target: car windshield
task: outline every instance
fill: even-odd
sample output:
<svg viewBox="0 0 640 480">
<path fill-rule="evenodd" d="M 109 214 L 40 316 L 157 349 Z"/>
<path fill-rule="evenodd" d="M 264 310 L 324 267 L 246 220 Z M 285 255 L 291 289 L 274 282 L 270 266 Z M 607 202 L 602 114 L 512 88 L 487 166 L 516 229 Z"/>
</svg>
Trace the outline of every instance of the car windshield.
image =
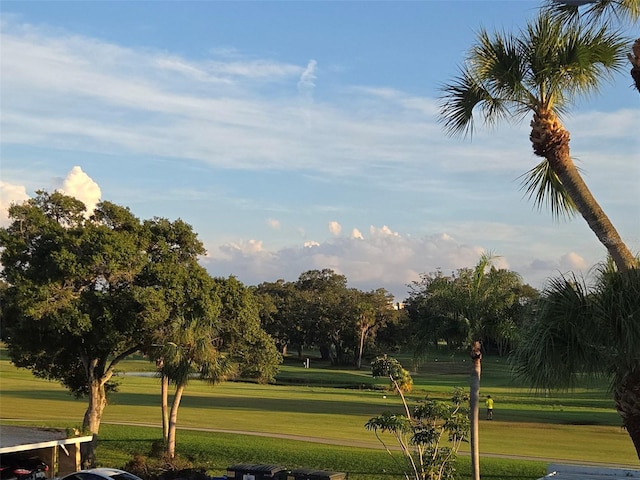
<svg viewBox="0 0 640 480">
<path fill-rule="evenodd" d="M 140 478 L 132 474 L 125 472 L 121 472 L 123 473 L 118 473 L 111 476 L 112 479 L 117 480 L 140 480 Z"/>
</svg>

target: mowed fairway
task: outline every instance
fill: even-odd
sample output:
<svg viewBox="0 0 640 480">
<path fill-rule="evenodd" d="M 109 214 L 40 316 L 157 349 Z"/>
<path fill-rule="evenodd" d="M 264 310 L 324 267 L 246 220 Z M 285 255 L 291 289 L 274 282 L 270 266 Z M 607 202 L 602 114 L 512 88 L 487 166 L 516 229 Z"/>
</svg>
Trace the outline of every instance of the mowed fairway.
<svg viewBox="0 0 640 480">
<path fill-rule="evenodd" d="M 379 450 L 380 457 L 386 455 L 372 433 L 365 430 L 364 425 L 368 419 L 387 410 L 401 412 L 400 402 L 392 393 L 382 390 L 385 381 L 372 379 L 367 370 L 332 369 L 327 365 L 312 361 L 312 368 L 304 369 L 301 362 L 290 360 L 283 366 L 278 385 L 259 385 L 251 383 L 231 382 L 212 387 L 194 379 L 188 386 L 179 411 L 178 453 L 185 443 L 193 441 L 193 431 L 234 433 L 234 437 L 249 435 L 255 445 L 261 442 L 282 443 L 292 440 L 311 442 L 319 449 L 323 445 L 344 445 Z M 566 393 L 535 396 L 526 388 L 514 384 L 503 360 L 489 358 L 483 363 L 482 396 L 489 394 L 496 399 L 494 421 L 482 420 L 480 427 L 480 445 L 482 458 L 524 457 L 545 462 L 572 461 L 638 467 L 638 460 L 628 435 L 620 427 L 620 421 L 604 384 Z M 0 367 L 0 417 L 4 423 L 69 427 L 80 426 L 87 401 L 75 399 L 58 384 L 34 378 L 29 371 L 17 369 L 11 365 L 3 351 Z M 120 377 L 120 391 L 112 395 L 103 417 L 104 430 L 100 441 L 109 442 L 109 436 L 118 436 L 115 425 L 145 426 L 145 438 L 160 426 L 159 381 L 151 376 L 124 375 Z M 402 363 L 411 368 L 416 387 L 409 397 L 412 402 L 425 397 L 446 398 L 454 386 L 468 387 L 468 371 L 464 357 L 428 360 L 413 368 L 405 358 Z M 128 361 L 124 367 L 130 371 L 151 370 L 149 362 L 139 359 Z M 248 458 L 236 458 L 238 464 Z"/>
</svg>

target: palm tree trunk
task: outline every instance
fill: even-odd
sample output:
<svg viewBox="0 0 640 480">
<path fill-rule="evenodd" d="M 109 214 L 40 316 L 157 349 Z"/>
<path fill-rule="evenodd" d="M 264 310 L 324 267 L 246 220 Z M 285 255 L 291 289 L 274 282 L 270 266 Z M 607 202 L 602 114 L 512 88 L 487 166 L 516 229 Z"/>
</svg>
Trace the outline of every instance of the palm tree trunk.
<svg viewBox="0 0 640 480">
<path fill-rule="evenodd" d="M 535 154 L 546 159 L 549 163 L 550 167 L 558 177 L 577 209 L 601 243 L 605 246 L 619 270 L 624 271 L 634 267 L 636 263 L 634 256 L 622 240 L 619 234 L 590 191 L 572 160 L 570 154 L 569 144 L 570 136 L 557 117 L 553 112 L 546 110 L 541 110 L 535 113 L 531 123 L 532 129 L 530 137 Z"/>
<path fill-rule="evenodd" d="M 361 369 L 364 344 L 365 338 L 365 329 L 361 327 L 360 331 L 359 346 L 358 351 L 358 355 L 356 363 L 357 370 Z"/>
<path fill-rule="evenodd" d="M 634 445 L 639 459 L 640 459 L 640 373 L 628 373 L 619 384 L 614 387 L 614 397 L 617 411 L 622 418 L 624 427 L 627 431 Z"/>
<path fill-rule="evenodd" d="M 161 413 L 162 417 L 163 439 L 166 442 L 168 442 L 169 430 L 169 421 L 168 398 L 169 377 L 165 375 L 162 375 L 161 380 Z"/>
<path fill-rule="evenodd" d="M 471 465 L 472 480 L 480 480 L 479 445 L 479 398 L 481 371 L 481 363 L 482 355 L 480 347 L 480 343 L 476 341 L 473 345 L 471 351 L 472 368 L 470 380 L 470 409 L 469 413 L 471 430 L 470 435 Z"/>
<path fill-rule="evenodd" d="M 171 409 L 169 423 L 169 431 L 167 445 L 167 451 L 169 458 L 174 458 L 175 456 L 176 435 L 177 421 L 177 415 L 180 402 L 185 388 L 185 384 L 181 384 L 176 387 L 176 391 L 174 397 Z"/>
<path fill-rule="evenodd" d="M 640 93 L 640 37 L 634 43 L 632 49 L 632 53 L 628 54 L 629 61 L 632 65 L 631 74 L 636 88 Z"/>
</svg>

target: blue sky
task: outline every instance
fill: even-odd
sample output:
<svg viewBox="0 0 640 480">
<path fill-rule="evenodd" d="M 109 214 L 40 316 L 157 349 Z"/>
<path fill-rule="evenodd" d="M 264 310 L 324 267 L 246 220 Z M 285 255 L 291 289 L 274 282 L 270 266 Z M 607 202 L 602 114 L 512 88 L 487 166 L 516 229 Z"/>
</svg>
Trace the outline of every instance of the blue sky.
<svg viewBox="0 0 640 480">
<path fill-rule="evenodd" d="M 127 206 L 140 218 L 181 218 L 193 226 L 209 252 L 201 261 L 214 276 L 234 275 L 247 284 L 295 278 L 308 269 L 331 268 L 347 276 L 350 285 L 366 290 L 383 286 L 401 299 L 407 295 L 406 285 L 423 273 L 472 266 L 484 250 L 499 255 L 498 265 L 517 271 L 530 284 L 540 289 L 549 276 L 570 271 L 585 273 L 607 254 L 581 218 L 558 222 L 523 198 L 518 177 L 536 164 L 528 139 L 528 122 L 489 129 L 479 124 L 472 140 L 446 137 L 437 121 L 439 87 L 455 75 L 479 28 L 514 31 L 535 15 L 539 1 L 409 1 L 114 2 L 3 1 L 1 27 L 1 185 L 0 223 L 7 225 L 6 206 L 32 196 L 36 190 L 62 190 L 92 205 L 100 198 Z M 623 71 L 595 97 L 580 101 L 563 120 L 571 135 L 571 149 L 592 191 L 634 253 L 640 251 L 639 98 Z"/>
</svg>

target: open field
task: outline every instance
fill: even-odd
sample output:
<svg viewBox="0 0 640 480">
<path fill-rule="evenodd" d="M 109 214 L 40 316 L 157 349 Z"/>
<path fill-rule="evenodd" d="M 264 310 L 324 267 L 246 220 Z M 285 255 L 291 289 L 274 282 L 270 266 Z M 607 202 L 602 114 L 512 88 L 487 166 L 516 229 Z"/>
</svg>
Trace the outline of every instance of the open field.
<svg viewBox="0 0 640 480">
<path fill-rule="evenodd" d="M 367 370 L 334 369 L 313 360 L 311 369 L 304 369 L 298 360 L 288 360 L 279 376 L 277 385 L 259 385 L 251 383 L 227 383 L 211 387 L 195 380 L 188 385 L 179 413 L 178 450 L 198 459 L 203 455 L 214 472 L 232 462 L 284 463 L 295 451 L 302 455 L 299 466 L 322 467 L 308 464 L 322 451 L 332 459 L 333 468 L 340 470 L 341 455 L 345 455 L 354 471 L 354 458 L 362 458 L 364 467 L 381 472 L 390 468 L 381 466 L 388 458 L 372 434 L 362 427 L 368 419 L 386 410 L 400 409 L 398 399 L 384 390 L 385 381 L 372 379 Z M 480 443 L 483 468 L 510 469 L 512 476 L 491 476 L 486 478 L 535 478 L 549 462 L 565 461 L 597 463 L 638 467 L 638 461 L 628 435 L 622 430 L 605 385 L 594 385 L 569 393 L 535 396 L 528 389 L 513 384 L 503 361 L 489 358 L 483 364 L 482 395 L 491 394 L 496 400 L 494 420 L 481 422 Z M 3 422 L 64 427 L 79 426 L 86 407 L 85 401 L 74 399 L 58 384 L 36 379 L 28 371 L 15 369 L 4 356 L 0 361 L 0 418 Z M 119 462 L 123 450 L 116 445 L 140 445 L 140 452 L 147 453 L 152 440 L 159 438 L 159 385 L 156 377 L 125 375 L 120 378 L 120 392 L 113 395 L 104 415 L 99 456 Z M 412 367 L 408 359 L 402 359 L 404 365 L 411 368 L 415 387 L 409 399 L 418 400 L 426 396 L 445 398 L 454 386 L 468 387 L 468 371 L 464 358 L 443 357 Z M 153 371 L 152 365 L 141 359 L 132 359 L 125 366 L 127 371 Z M 195 446 L 199 442 L 211 442 L 210 454 L 204 454 Z M 468 459 L 463 456 L 460 461 L 460 471 L 468 470 Z M 533 461 L 509 460 L 504 457 L 526 457 Z M 345 449 L 344 445 L 357 447 L 358 455 Z M 524 464 L 530 470 L 517 474 Z"/>
</svg>

